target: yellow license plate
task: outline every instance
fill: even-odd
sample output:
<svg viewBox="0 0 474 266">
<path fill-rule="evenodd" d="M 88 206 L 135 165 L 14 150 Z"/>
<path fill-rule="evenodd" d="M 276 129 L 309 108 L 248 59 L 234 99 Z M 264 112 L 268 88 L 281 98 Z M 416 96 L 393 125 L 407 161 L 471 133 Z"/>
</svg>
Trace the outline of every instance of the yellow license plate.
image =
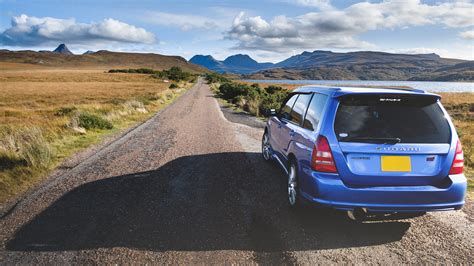
<svg viewBox="0 0 474 266">
<path fill-rule="evenodd" d="M 381 170 L 384 172 L 411 172 L 411 157 L 409 156 L 381 156 Z"/>
</svg>

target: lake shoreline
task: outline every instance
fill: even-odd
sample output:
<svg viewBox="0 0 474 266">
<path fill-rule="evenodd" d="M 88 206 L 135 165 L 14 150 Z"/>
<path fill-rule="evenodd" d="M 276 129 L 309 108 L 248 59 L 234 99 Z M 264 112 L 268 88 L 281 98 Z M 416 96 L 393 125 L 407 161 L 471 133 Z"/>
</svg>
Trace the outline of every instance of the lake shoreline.
<svg viewBox="0 0 474 266">
<path fill-rule="evenodd" d="M 385 87 L 408 88 L 420 89 L 431 92 L 453 92 L 460 93 L 465 92 L 474 93 L 474 82 L 438 82 L 416 81 L 390 81 L 368 80 L 269 80 L 271 79 L 262 80 L 242 79 L 241 82 L 252 83 L 280 84 L 296 85 L 302 86 L 307 85 L 333 86 L 372 87 Z"/>
</svg>

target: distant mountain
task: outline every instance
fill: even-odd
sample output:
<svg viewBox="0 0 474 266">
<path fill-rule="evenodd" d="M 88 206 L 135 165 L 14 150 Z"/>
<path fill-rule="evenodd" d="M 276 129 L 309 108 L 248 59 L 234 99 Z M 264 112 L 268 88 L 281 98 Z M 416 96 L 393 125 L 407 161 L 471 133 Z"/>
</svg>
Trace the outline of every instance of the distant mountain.
<svg viewBox="0 0 474 266">
<path fill-rule="evenodd" d="M 240 54 L 236 54 L 228 57 L 223 61 L 219 61 L 215 59 L 210 55 L 196 55 L 191 58 L 189 62 L 202 66 L 214 71 L 221 73 L 249 74 L 250 73 L 268 68 L 273 66 L 273 63 L 259 63 L 247 55 Z"/>
<path fill-rule="evenodd" d="M 335 66 L 365 64 L 401 64 L 414 63 L 418 62 L 418 65 L 422 66 L 433 65 L 442 65 L 447 62 L 435 54 L 396 54 L 380 52 L 363 51 L 361 52 L 336 53 L 329 51 L 317 50 L 313 52 L 303 52 L 302 54 L 296 55 L 276 64 L 275 67 L 280 68 L 295 68 L 304 69 L 322 66 Z M 461 61 L 459 60 L 452 60 L 452 63 Z"/>
<path fill-rule="evenodd" d="M 245 78 L 266 79 L 304 79 L 327 80 L 432 80 L 455 81 L 474 80 L 474 68 L 471 62 L 463 60 L 442 58 L 435 54 L 394 54 L 390 53 L 366 51 L 359 52 L 337 53 L 317 50 L 313 52 L 306 52 L 293 56 L 274 65 L 271 68 L 262 70 L 245 76 Z"/>
<path fill-rule="evenodd" d="M 222 62 L 215 59 L 210 55 L 195 55 L 188 61 L 190 62 L 204 67 L 210 70 L 221 73 L 228 72 L 230 72 Z"/>
<path fill-rule="evenodd" d="M 0 63 L 4 62 L 13 63 L 23 63 L 54 67 L 95 68 L 101 69 L 122 68 L 151 68 L 159 70 L 164 69 L 168 69 L 174 66 L 180 67 L 187 71 L 200 73 L 209 71 L 200 66 L 188 62 L 183 58 L 179 56 L 171 56 L 149 53 L 132 53 L 114 52 L 103 50 L 85 55 L 81 55 L 69 56 L 71 55 L 55 52 L 18 51 L 13 51 L 2 49 L 0 52 Z"/>
<path fill-rule="evenodd" d="M 73 53 L 69 50 L 65 44 L 61 44 L 52 52 L 66 55 L 73 55 Z"/>
<path fill-rule="evenodd" d="M 96 53 L 93 51 L 89 50 L 83 53 L 84 55 Z"/>
</svg>

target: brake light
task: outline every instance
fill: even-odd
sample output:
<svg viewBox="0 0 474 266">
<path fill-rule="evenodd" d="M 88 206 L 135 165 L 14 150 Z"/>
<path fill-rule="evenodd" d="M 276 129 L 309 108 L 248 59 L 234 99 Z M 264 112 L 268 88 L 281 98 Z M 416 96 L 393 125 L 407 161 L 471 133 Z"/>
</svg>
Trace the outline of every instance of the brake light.
<svg viewBox="0 0 474 266">
<path fill-rule="evenodd" d="M 455 154 L 451 168 L 449 174 L 462 174 L 463 172 L 464 159 L 463 154 L 461 142 L 458 140 L 457 142 Z"/>
<path fill-rule="evenodd" d="M 328 141 L 326 137 L 320 135 L 317 139 L 312 152 L 311 168 L 316 171 L 322 172 L 337 173 L 337 170 L 335 164 L 330 147 Z"/>
</svg>

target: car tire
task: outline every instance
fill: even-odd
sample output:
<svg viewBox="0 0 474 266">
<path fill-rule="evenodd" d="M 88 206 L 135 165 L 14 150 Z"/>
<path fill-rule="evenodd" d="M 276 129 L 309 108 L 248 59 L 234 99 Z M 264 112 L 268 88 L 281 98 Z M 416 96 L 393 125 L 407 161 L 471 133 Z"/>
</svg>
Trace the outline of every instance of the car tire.
<svg viewBox="0 0 474 266">
<path fill-rule="evenodd" d="M 287 179 L 288 183 L 287 192 L 287 197 L 288 205 L 289 205 L 291 209 L 298 209 L 302 206 L 299 191 L 298 181 L 299 181 L 297 170 L 297 166 L 295 162 L 294 161 L 290 161 L 288 168 L 288 174 Z"/>
<path fill-rule="evenodd" d="M 267 131 L 266 130 L 262 137 L 262 156 L 264 160 L 264 161 L 269 162 L 272 160 L 272 150 L 271 146 L 269 142 L 269 135 Z"/>
</svg>

